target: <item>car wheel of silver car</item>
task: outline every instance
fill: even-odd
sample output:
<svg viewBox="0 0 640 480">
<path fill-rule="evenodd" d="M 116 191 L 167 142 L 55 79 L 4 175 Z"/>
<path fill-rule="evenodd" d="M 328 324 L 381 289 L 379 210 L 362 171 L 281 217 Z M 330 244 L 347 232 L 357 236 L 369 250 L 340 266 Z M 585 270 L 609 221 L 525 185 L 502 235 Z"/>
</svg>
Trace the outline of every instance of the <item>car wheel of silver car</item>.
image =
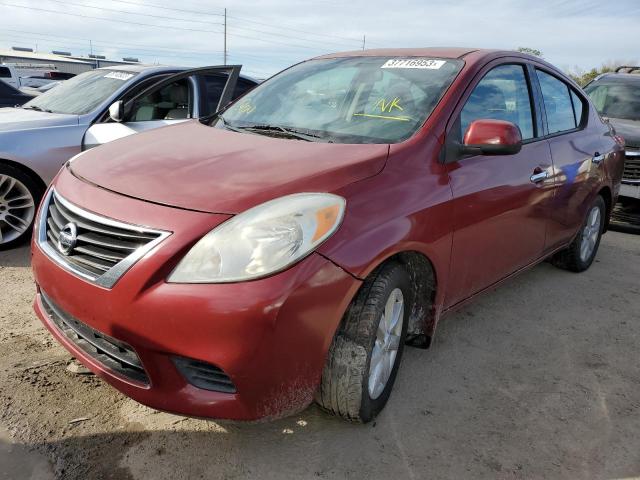
<svg viewBox="0 0 640 480">
<path fill-rule="evenodd" d="M 0 249 L 10 248 L 23 242 L 31 235 L 32 228 L 38 203 L 42 195 L 42 188 L 31 177 L 20 170 L 8 165 L 0 164 Z"/>
<path fill-rule="evenodd" d="M 606 207 L 604 200 L 601 196 L 597 196 L 595 200 L 587 211 L 587 214 L 579 232 L 569 247 L 559 252 L 551 259 L 555 266 L 575 272 L 581 272 L 589 268 L 595 257 L 599 246 L 605 223 Z"/>
<path fill-rule="evenodd" d="M 390 395 L 396 376 L 404 347 L 412 298 L 409 275 L 403 266 L 391 261 L 374 271 L 364 283 L 345 314 L 341 325 L 331 345 L 316 400 L 325 410 L 351 421 L 367 422 L 373 419 L 384 407 Z"/>
</svg>

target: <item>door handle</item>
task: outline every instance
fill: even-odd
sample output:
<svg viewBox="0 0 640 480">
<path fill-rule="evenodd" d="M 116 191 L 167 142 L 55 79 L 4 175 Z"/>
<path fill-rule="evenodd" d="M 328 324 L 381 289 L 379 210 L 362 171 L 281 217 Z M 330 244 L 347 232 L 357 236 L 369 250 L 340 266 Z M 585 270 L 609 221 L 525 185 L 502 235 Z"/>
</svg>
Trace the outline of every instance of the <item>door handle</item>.
<svg viewBox="0 0 640 480">
<path fill-rule="evenodd" d="M 596 164 L 600 164 L 605 159 L 605 155 L 598 152 L 596 152 L 592 158 L 592 162 Z"/>
<path fill-rule="evenodd" d="M 536 183 L 540 182 L 548 178 L 548 173 L 547 171 L 543 171 L 541 172 L 532 174 L 530 178 L 530 182 Z"/>
</svg>

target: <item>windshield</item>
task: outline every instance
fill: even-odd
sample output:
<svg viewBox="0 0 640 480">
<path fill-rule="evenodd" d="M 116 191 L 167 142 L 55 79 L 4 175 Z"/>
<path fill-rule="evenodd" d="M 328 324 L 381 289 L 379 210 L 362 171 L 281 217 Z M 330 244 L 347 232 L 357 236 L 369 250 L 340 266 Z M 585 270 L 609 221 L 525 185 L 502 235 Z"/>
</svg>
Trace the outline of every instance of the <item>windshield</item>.
<svg viewBox="0 0 640 480">
<path fill-rule="evenodd" d="M 599 113 L 604 116 L 612 118 L 632 120 L 640 120 L 640 82 L 621 83 L 619 82 L 601 82 L 592 83 L 584 89 L 590 97 Z"/>
<path fill-rule="evenodd" d="M 216 127 L 274 136 L 285 136 L 311 141 L 326 141 L 340 143 L 397 143 L 411 136 L 426 120 L 463 65 L 461 60 L 422 58 L 352 57 L 344 58 L 311 60 L 292 67 L 260 85 L 229 108 L 214 122 Z"/>
<path fill-rule="evenodd" d="M 79 75 L 63 82 L 23 105 L 23 108 L 30 108 L 55 113 L 81 115 L 92 111 L 106 100 L 129 80 L 138 74 L 129 72 L 112 70 L 94 70 Z"/>
</svg>

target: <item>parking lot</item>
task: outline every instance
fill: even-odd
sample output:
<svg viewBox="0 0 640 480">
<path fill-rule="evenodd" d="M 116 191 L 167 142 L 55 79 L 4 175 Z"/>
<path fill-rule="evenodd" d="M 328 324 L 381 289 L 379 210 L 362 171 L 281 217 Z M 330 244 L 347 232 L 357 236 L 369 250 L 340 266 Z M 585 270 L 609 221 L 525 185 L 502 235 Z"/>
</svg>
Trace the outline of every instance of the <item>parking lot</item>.
<svg viewBox="0 0 640 480">
<path fill-rule="evenodd" d="M 298 415 L 269 423 L 236 423 L 189 419 L 157 412 L 131 401 L 94 377 L 70 373 L 65 369 L 71 358 L 40 325 L 31 310 L 33 291 L 27 247 L 0 253 L 0 348 L 0 403 L 0 478 L 75 478 L 157 479 L 208 478 L 396 478 L 524 478 L 623 479 L 640 476 L 640 370 L 638 359 L 640 327 L 640 236 L 611 232 L 604 237 L 595 265 L 584 274 L 571 274 L 544 263 L 443 320 L 431 350 L 408 349 L 390 403 L 375 422 L 367 425 L 354 425 L 329 417 L 313 406 Z"/>
</svg>

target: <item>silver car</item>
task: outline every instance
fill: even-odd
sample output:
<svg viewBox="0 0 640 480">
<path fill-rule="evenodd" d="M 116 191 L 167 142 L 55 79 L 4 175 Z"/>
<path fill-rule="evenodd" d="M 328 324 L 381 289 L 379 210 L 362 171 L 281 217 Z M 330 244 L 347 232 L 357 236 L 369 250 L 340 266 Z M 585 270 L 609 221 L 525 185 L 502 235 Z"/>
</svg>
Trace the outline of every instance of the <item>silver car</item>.
<svg viewBox="0 0 640 480">
<path fill-rule="evenodd" d="M 228 102 L 254 87 L 258 82 L 248 77 L 240 76 L 240 66 L 222 66 L 191 69 L 176 67 L 152 67 L 135 65 L 104 68 L 83 73 L 42 94 L 18 108 L 0 108 L 0 249 L 10 248 L 26 239 L 30 234 L 37 206 L 46 187 L 67 160 L 86 149 L 139 132 L 213 114 Z"/>
</svg>

